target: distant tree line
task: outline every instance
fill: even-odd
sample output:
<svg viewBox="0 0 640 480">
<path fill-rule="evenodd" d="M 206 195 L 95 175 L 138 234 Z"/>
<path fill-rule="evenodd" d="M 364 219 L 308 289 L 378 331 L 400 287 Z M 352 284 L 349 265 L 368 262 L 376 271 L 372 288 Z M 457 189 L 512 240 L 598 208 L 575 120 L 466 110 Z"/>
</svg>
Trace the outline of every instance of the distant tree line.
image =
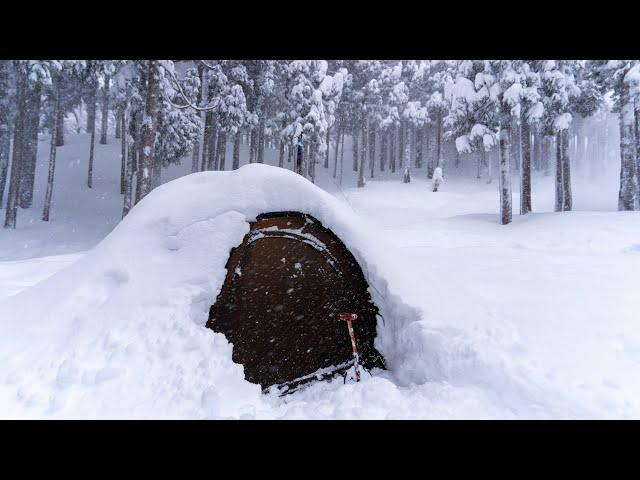
<svg viewBox="0 0 640 480">
<path fill-rule="evenodd" d="M 265 148 L 276 149 L 279 167 L 289 166 L 302 148 L 303 174 L 314 182 L 318 164 L 329 170 L 335 179 L 342 180 L 345 136 L 351 137 L 352 170 L 357 172 L 357 187 L 362 187 L 379 172 L 397 172 L 404 182 L 411 182 L 412 168 L 424 168 L 430 179 L 437 167 L 446 172 L 464 156 L 476 162 L 477 177 L 486 176 L 491 182 L 494 170 L 498 173 L 501 223 L 508 224 L 512 218 L 511 169 L 520 172 L 520 214 L 532 212 L 531 171 L 555 172 L 555 210 L 572 210 L 571 161 L 604 156 L 603 145 L 609 137 L 607 115 L 612 112 L 618 116 L 621 164 L 618 206 L 620 210 L 640 209 L 640 61 L 519 60 L 401 61 L 355 60 L 205 60 L 191 61 L 153 60 L 0 60 L 0 206 L 6 208 L 4 227 L 16 228 L 18 210 L 32 207 L 39 133 L 50 135 L 48 178 L 41 220 L 50 220 L 57 148 L 65 144 L 65 119 L 83 110 L 90 139 L 87 155 L 87 188 L 93 188 L 94 143 L 107 144 L 110 118 L 115 138 L 120 141 L 120 192 L 123 196 L 123 216 L 161 181 L 162 167 L 189 159 L 192 172 L 239 168 L 241 144 L 247 146 L 248 162 L 264 163 Z"/>
</svg>

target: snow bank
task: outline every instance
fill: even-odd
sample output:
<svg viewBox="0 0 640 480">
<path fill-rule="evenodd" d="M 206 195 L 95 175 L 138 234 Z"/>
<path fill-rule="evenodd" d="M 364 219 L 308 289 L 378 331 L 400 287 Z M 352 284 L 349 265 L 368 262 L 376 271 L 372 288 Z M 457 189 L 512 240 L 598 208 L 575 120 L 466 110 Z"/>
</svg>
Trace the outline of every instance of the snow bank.
<svg viewBox="0 0 640 480">
<path fill-rule="evenodd" d="M 389 395 L 402 396 L 396 383 L 405 385 L 428 380 L 424 369 L 415 365 L 425 347 L 411 332 L 411 324 L 420 320 L 420 311 L 403 303 L 387 280 L 394 257 L 376 233 L 342 202 L 288 170 L 256 164 L 231 172 L 206 172 L 186 176 L 156 188 L 95 248 L 78 261 L 43 282 L 0 303 L 0 417 L 167 418 L 260 418 L 310 416 L 348 417 L 410 415 L 408 403 L 396 403 L 396 414 L 388 407 Z M 340 237 L 360 264 L 369 283 L 371 293 L 385 320 L 379 321 L 376 345 L 388 362 L 389 372 L 375 372 L 358 385 L 342 385 L 342 380 L 311 387 L 285 400 L 261 394 L 260 387 L 244 380 L 242 365 L 231 362 L 232 347 L 223 336 L 204 327 L 209 309 L 223 284 L 229 251 L 240 243 L 249 229 L 248 222 L 263 212 L 297 210 L 313 215 Z M 333 398 L 354 394 L 347 412 L 333 402 Z"/>
</svg>

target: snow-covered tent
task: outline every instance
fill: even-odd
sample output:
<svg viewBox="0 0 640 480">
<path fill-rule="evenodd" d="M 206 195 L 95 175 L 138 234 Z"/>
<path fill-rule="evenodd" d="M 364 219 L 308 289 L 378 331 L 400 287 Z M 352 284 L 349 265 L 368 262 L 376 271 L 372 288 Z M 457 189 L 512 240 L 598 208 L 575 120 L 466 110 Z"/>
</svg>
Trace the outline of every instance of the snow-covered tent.
<svg viewBox="0 0 640 480">
<path fill-rule="evenodd" d="M 210 312 L 207 326 L 224 334 L 233 345 L 233 360 L 244 365 L 246 379 L 266 387 L 277 386 L 279 391 L 290 392 L 310 381 L 328 378 L 340 373 L 346 375 L 355 362 L 347 326 L 338 319 L 341 312 L 357 313 L 357 320 L 353 325 L 359 358 L 359 368 L 384 368 L 384 360 L 374 346 L 378 309 L 372 300 L 362 271 L 354 257 L 335 234 L 321 225 L 315 217 L 297 212 L 271 212 L 259 215 L 240 246 L 233 249 L 228 262 L 225 282 Z"/>
<path fill-rule="evenodd" d="M 419 311 L 405 304 L 387 282 L 394 267 L 391 249 L 348 205 L 291 171 L 255 163 L 230 172 L 203 172 L 189 175 L 160 186 L 145 197 L 105 239 L 75 263 L 37 285 L 0 303 L 0 409 L 6 417 L 159 418 L 268 418 L 297 415 L 301 404 L 289 407 L 273 395 L 263 395 L 260 386 L 246 380 L 243 366 L 233 361 L 233 346 L 224 335 L 206 328 L 210 308 L 221 291 L 231 250 L 240 245 L 259 215 L 271 212 L 300 212 L 314 217 L 344 243 L 359 265 L 374 304 L 380 309 L 376 327 L 375 348 L 385 359 L 387 370 L 374 369 L 358 384 L 344 384 L 341 377 L 329 383 L 320 382 L 293 395 L 298 399 L 306 391 L 347 392 L 359 384 L 361 406 L 369 409 L 392 394 L 398 399 L 397 386 L 426 382 L 428 369 L 415 363 L 433 363 L 438 350 L 426 357 Z M 307 398 L 306 417 L 326 412 Z M 365 415 L 368 410 L 357 410 L 358 402 L 349 404 L 354 416 Z M 346 335 L 345 325 L 336 320 L 337 327 Z"/>
</svg>

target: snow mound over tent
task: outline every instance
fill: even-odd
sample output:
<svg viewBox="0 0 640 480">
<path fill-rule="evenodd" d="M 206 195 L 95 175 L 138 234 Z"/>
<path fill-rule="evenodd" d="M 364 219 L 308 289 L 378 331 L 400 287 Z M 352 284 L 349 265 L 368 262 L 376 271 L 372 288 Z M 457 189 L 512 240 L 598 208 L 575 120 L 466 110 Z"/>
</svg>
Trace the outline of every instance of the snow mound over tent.
<svg viewBox="0 0 640 480">
<path fill-rule="evenodd" d="M 190 175 L 156 188 L 97 246 L 83 258 L 48 279 L 0 304 L 0 417 L 200 418 L 205 417 L 261 418 L 309 416 L 350 417 L 385 416 L 390 412 L 386 404 L 389 390 L 400 396 L 397 383 L 423 382 L 429 377 L 412 360 L 425 345 L 412 345 L 406 329 L 421 318 L 419 311 L 403 303 L 384 278 L 391 262 L 389 246 L 381 244 L 374 229 L 364 223 L 346 205 L 291 171 L 262 165 L 250 165 L 233 172 L 207 172 Z M 384 321 L 379 321 L 376 345 L 387 359 L 389 371 L 374 371 L 358 385 L 346 385 L 339 379 L 285 400 L 261 393 L 260 386 L 245 381 L 242 366 L 232 362 L 232 347 L 223 335 L 205 328 L 209 309 L 224 282 L 230 249 L 240 244 L 258 214 L 275 211 L 300 211 L 314 216 L 340 237 L 361 266 Z M 333 397 L 359 392 L 344 412 Z M 326 407 L 318 412 L 319 402 Z"/>
<path fill-rule="evenodd" d="M 205 172 L 186 176 L 156 188 L 96 247 L 72 265 L 36 285 L 0 303 L 0 418 L 477 418 L 556 417 L 586 415 L 526 374 L 514 375 L 502 357 L 477 348 L 477 340 L 461 329 L 445 325 L 406 303 L 408 283 L 420 283 L 428 302 L 420 299 L 421 305 L 443 301 L 429 296 L 440 279 L 427 272 L 402 272 L 396 249 L 384 241 L 383 232 L 359 218 L 348 205 L 288 170 L 256 164 L 231 172 Z M 259 385 L 246 382 L 242 365 L 232 362 L 232 346 L 224 336 L 205 327 L 209 310 L 224 282 L 230 250 L 240 244 L 258 214 L 292 210 L 312 215 L 339 237 L 361 266 L 373 300 L 385 319 L 378 321 L 375 347 L 384 356 L 388 370 L 374 370 L 358 383 L 318 382 L 285 397 L 262 393 Z"/>
</svg>

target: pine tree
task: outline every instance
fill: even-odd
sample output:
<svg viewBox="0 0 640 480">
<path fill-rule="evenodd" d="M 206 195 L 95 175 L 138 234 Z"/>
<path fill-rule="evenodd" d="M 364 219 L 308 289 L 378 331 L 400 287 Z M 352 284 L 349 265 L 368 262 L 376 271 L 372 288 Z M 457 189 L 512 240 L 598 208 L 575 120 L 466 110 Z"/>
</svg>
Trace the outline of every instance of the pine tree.
<svg viewBox="0 0 640 480">
<path fill-rule="evenodd" d="M 306 159 L 306 170 L 313 181 L 315 174 L 315 166 L 317 162 L 317 156 L 324 153 L 326 148 L 326 131 L 328 127 L 326 99 L 334 92 L 334 78 L 327 75 L 328 63 L 324 61 L 303 61 L 299 60 L 290 62 L 285 66 L 285 70 L 287 90 L 285 94 L 287 105 L 286 125 L 280 135 L 291 144 L 295 144 L 297 140 L 301 139 L 303 145 L 307 146 L 309 154 Z"/>
<path fill-rule="evenodd" d="M 575 117 L 585 117 L 593 114 L 599 107 L 602 102 L 602 96 L 598 93 L 595 80 L 590 69 L 595 65 L 583 62 L 562 60 L 564 61 L 539 61 L 542 83 L 543 101 L 545 105 L 543 134 L 548 135 L 554 135 L 556 158 L 556 211 L 572 210 L 571 178 L 571 167 L 569 147 L 569 130 Z M 574 148 L 574 155 L 578 151 Z"/>
<path fill-rule="evenodd" d="M 179 164 L 182 158 L 192 152 L 197 147 L 200 130 L 200 120 L 199 112 L 192 108 L 177 108 L 180 97 L 175 91 L 175 86 L 171 76 L 166 70 L 174 68 L 173 62 L 164 61 L 160 70 L 158 117 L 156 137 L 154 152 L 154 171 L 152 176 L 154 188 L 160 184 L 162 169 L 172 164 Z M 196 100 L 200 83 L 197 71 L 189 68 L 181 80 L 178 80 L 180 89 L 188 98 Z"/>
</svg>

